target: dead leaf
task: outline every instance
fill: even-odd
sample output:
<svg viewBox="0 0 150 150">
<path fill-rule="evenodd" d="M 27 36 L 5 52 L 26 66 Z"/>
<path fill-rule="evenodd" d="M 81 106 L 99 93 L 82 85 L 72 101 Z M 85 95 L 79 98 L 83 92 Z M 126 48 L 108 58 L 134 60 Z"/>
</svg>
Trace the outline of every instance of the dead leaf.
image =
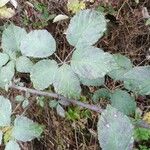
<svg viewBox="0 0 150 150">
<path fill-rule="evenodd" d="M 0 7 L 2 7 L 7 4 L 10 0 L 0 0 Z"/>
<path fill-rule="evenodd" d="M 18 5 L 18 4 L 16 0 L 10 0 L 10 2 L 16 9 Z"/>
<path fill-rule="evenodd" d="M 69 11 L 73 12 L 71 13 L 76 13 L 81 10 L 86 8 L 86 6 L 84 2 L 83 1 L 75 0 L 68 0 L 67 6 Z"/>
<path fill-rule="evenodd" d="M 13 17 L 15 13 L 14 9 L 8 8 L 5 6 L 3 7 L 1 7 L 0 10 L 0 18 L 4 19 L 4 18 L 8 19 L 12 17 L 12 15 Z"/>
<path fill-rule="evenodd" d="M 142 10 L 142 12 L 143 18 L 147 18 L 146 19 L 150 18 L 150 16 L 148 12 L 147 7 L 143 7 Z"/>
<path fill-rule="evenodd" d="M 54 18 L 53 23 L 64 20 L 70 18 L 66 15 L 58 14 L 60 15 L 58 15 Z"/>
</svg>

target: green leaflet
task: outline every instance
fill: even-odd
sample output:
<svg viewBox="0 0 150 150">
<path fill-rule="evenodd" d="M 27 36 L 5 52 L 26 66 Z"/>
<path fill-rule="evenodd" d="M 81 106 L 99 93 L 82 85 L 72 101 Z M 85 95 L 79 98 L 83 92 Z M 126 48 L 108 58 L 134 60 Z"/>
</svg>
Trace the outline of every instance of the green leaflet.
<svg viewBox="0 0 150 150">
<path fill-rule="evenodd" d="M 15 119 L 14 124 L 14 126 L 12 130 L 12 137 L 13 137 L 17 140 L 24 142 L 30 141 L 35 138 L 38 138 L 41 134 L 43 131 L 43 127 L 40 125 L 36 123 L 35 123 L 31 120 L 26 117 L 20 116 L 19 116 Z"/>
<path fill-rule="evenodd" d="M 11 115 L 12 109 L 10 101 L 2 96 L 0 96 L 0 127 L 9 126 L 11 121 Z"/>
<path fill-rule="evenodd" d="M 125 86 L 125 88 L 132 91 L 142 95 L 149 95 L 150 93 L 150 66 L 138 66 L 140 67 L 135 67 L 126 73 L 124 74 L 123 79 Z"/>
<path fill-rule="evenodd" d="M 120 90 L 116 90 L 112 95 L 111 93 L 111 100 L 110 98 L 111 102 L 111 105 L 117 109 L 121 112 L 125 114 L 126 115 L 133 115 L 135 113 L 136 107 L 136 103 L 134 97 L 131 97 L 130 94 L 125 91 Z"/>
<path fill-rule="evenodd" d="M 136 141 L 144 141 L 145 139 L 145 141 L 150 139 L 150 129 L 142 128 L 135 128 L 134 131 L 134 137 Z"/>
<path fill-rule="evenodd" d="M 116 62 L 114 60 L 113 56 L 111 54 L 103 52 L 101 49 L 91 46 L 87 47 L 85 47 L 81 49 L 76 49 L 74 53 L 73 54 L 71 62 L 71 66 L 74 72 L 79 75 L 79 77 L 85 78 L 88 79 L 95 79 L 104 77 L 106 74 L 107 73 L 116 68 Z"/>
<path fill-rule="evenodd" d="M 99 99 L 108 99 L 108 101 L 111 97 L 111 95 L 110 91 L 106 90 L 108 89 L 102 88 L 94 92 L 94 94 L 92 98 L 92 99 L 94 102 L 98 102 Z"/>
<path fill-rule="evenodd" d="M 105 78 L 104 77 L 102 78 L 93 79 L 89 80 L 91 79 L 87 79 L 80 77 L 78 78 L 80 78 L 80 82 L 84 85 L 89 86 L 100 86 L 104 84 Z"/>
<path fill-rule="evenodd" d="M 1 68 L 0 69 L 0 87 L 5 88 L 5 86 L 9 84 L 11 81 L 15 73 L 15 68 L 14 70 L 15 65 L 14 67 L 14 61 L 9 61 L 11 62 L 7 63 L 7 65 Z"/>
<path fill-rule="evenodd" d="M 10 141 L 6 144 L 5 150 L 21 150 L 18 143 L 15 141 L 12 140 Z"/>
<path fill-rule="evenodd" d="M 98 130 L 98 137 L 100 144 L 101 148 L 104 150 L 132 150 L 133 146 L 133 141 L 134 141 L 132 136 L 133 134 L 133 127 L 128 117 L 120 112 L 116 109 L 110 106 L 107 106 L 106 110 L 104 110 L 99 118 L 98 125 L 97 124 Z"/>
<path fill-rule="evenodd" d="M 25 37 L 21 42 L 20 49 L 22 54 L 26 56 L 37 58 L 43 58 L 47 57 L 51 55 L 55 52 L 56 48 L 56 43 L 54 39 L 50 33 L 46 30 L 36 30 L 32 31 L 25 36 Z"/>
<path fill-rule="evenodd" d="M 106 30 L 106 21 L 103 14 L 94 10 L 93 10 L 88 9 L 86 10 L 81 11 L 74 16 L 71 20 L 69 26 L 67 30 L 67 39 L 70 44 L 76 47 L 91 45 L 95 44 L 98 40 L 100 38 L 101 38 Z"/>
<path fill-rule="evenodd" d="M 128 58 L 120 54 L 114 54 L 113 56 L 117 64 L 118 68 L 114 70 L 113 70 L 107 74 L 109 75 L 109 76 L 115 80 L 121 80 L 124 74 L 130 70 L 130 68 L 131 70 L 133 65 L 132 62 Z"/>
<path fill-rule="evenodd" d="M 15 101 L 18 102 L 23 102 L 25 99 L 25 97 L 21 95 L 18 95 L 15 97 Z"/>
<path fill-rule="evenodd" d="M 22 108 L 25 109 L 29 104 L 29 100 L 27 98 L 23 100 L 25 101 L 22 102 Z"/>
<path fill-rule="evenodd" d="M 8 55 L 4 53 L 0 53 L 0 68 L 4 65 L 9 61 L 9 56 Z"/>
<path fill-rule="evenodd" d="M 53 60 L 43 59 L 45 60 L 42 60 L 36 63 L 32 68 L 31 73 L 30 71 L 30 76 L 31 80 L 33 83 L 34 88 L 38 89 L 39 90 L 43 90 L 49 87 L 53 82 L 54 78 L 57 68 L 58 67 L 56 62 Z"/>
<path fill-rule="evenodd" d="M 32 61 L 28 58 L 24 56 L 20 56 L 16 61 L 16 68 L 18 72 L 29 73 L 31 70 L 33 66 L 33 65 Z"/>
<path fill-rule="evenodd" d="M 2 38 L 2 47 L 3 51 L 4 51 L 9 54 L 10 54 L 15 51 L 20 51 L 20 43 L 24 37 L 25 37 L 27 33 L 26 33 L 25 29 L 19 27 L 12 24 L 10 25 L 3 31 Z"/>
<path fill-rule="evenodd" d="M 78 78 L 75 73 L 74 73 L 69 65 L 65 64 L 59 68 L 58 69 L 56 75 L 55 74 L 54 87 L 56 92 L 70 98 L 79 98 L 81 91 L 80 83 Z"/>
</svg>

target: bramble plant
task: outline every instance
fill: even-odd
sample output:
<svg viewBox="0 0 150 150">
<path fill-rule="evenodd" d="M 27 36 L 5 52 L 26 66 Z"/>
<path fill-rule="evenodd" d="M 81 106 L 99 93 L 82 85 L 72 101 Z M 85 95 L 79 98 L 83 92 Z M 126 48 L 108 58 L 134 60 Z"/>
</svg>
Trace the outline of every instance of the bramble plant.
<svg viewBox="0 0 150 150">
<path fill-rule="evenodd" d="M 70 45 L 74 47 L 65 60 L 58 63 L 49 56 L 55 55 L 56 47 L 56 42 L 52 35 L 47 30 L 34 30 L 28 33 L 27 33 L 25 29 L 19 27 L 11 24 L 3 31 L 2 38 L 2 45 L 1 45 L 3 52 L 0 53 L 0 87 L 4 89 L 12 88 L 37 95 L 52 97 L 58 99 L 67 105 L 71 103 L 79 105 L 101 113 L 98 123 L 98 137 L 102 150 L 131 150 L 133 147 L 134 138 L 133 137 L 134 125 L 139 125 L 139 119 L 135 124 L 134 116 L 136 108 L 136 103 L 135 99 L 137 95 L 150 95 L 150 66 L 138 66 L 134 67 L 131 61 L 126 57 L 120 54 L 112 54 L 105 52 L 100 48 L 93 46 L 103 35 L 107 28 L 107 22 L 103 14 L 94 10 L 87 9 L 79 12 L 71 20 L 69 26 L 66 32 L 66 37 Z M 14 149 L 20 149 L 16 142 L 18 140 L 25 142 L 33 139 L 33 137 L 38 137 L 42 132 L 42 127 L 36 125 L 30 120 L 23 116 L 15 118 L 14 125 L 10 125 L 11 107 L 10 101 L 1 97 L 2 100 L 5 101 L 7 110 L 10 108 L 8 113 L 4 107 L 4 103 L 0 106 L 3 111 L 3 119 L 0 118 L 1 126 L 9 127 L 11 133 L 8 139 L 4 142 L 6 145 L 6 150 L 9 150 L 9 147 L 17 147 Z M 95 105 L 91 105 L 74 99 L 80 98 L 82 90 L 80 84 L 83 84 L 89 86 L 103 86 L 105 82 L 105 76 L 107 75 L 116 81 L 118 80 L 124 82 L 124 90 L 118 89 L 114 91 L 110 91 L 104 88 L 97 90 L 93 97 L 94 102 L 101 98 L 107 98 L 112 104 L 108 105 L 105 110 Z M 15 75 L 17 72 L 30 74 L 30 78 L 35 89 L 31 89 L 21 86 L 19 82 L 16 82 Z M 56 93 L 50 93 L 42 91 L 50 87 L 53 86 Z M 55 102 L 58 107 L 57 112 L 61 109 L 63 113 L 62 106 Z M 6 134 L 2 128 L 1 133 Z M 36 130 L 30 130 L 36 126 Z M 67 59 L 72 55 L 71 60 Z"/>
</svg>

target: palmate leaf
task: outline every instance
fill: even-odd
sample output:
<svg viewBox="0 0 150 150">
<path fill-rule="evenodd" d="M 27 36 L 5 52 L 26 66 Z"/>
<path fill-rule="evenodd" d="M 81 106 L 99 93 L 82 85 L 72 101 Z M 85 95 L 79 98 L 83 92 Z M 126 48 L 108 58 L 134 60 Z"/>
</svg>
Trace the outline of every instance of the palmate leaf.
<svg viewBox="0 0 150 150">
<path fill-rule="evenodd" d="M 10 54 L 15 51 L 20 51 L 20 43 L 21 41 L 25 36 L 27 34 L 25 30 L 24 29 L 19 27 L 12 24 L 10 25 L 3 31 L 2 38 L 2 47 L 3 51 L 7 52 L 9 54 L 10 52 Z"/>
<path fill-rule="evenodd" d="M 81 91 L 80 83 L 78 78 L 75 73 L 74 73 L 69 65 L 65 64 L 59 68 L 58 69 L 56 75 L 55 74 L 54 86 L 56 92 L 70 98 L 79 98 Z"/>
<path fill-rule="evenodd" d="M 142 95 L 149 95 L 150 93 L 150 66 L 138 66 L 140 67 L 135 67 L 126 73 L 124 74 L 123 79 L 125 86 L 125 88 L 132 91 Z"/>
<path fill-rule="evenodd" d="M 47 57 L 51 55 L 55 52 L 56 48 L 56 43 L 54 39 L 50 33 L 46 30 L 35 30 L 33 31 L 32 31 L 25 36 L 25 37 L 21 42 L 20 48 L 23 55 L 36 58 L 43 58 Z"/>
<path fill-rule="evenodd" d="M 33 65 L 32 61 L 28 58 L 24 56 L 20 56 L 16 61 L 16 68 L 18 72 L 29 73 L 31 70 L 33 66 Z"/>
<path fill-rule="evenodd" d="M 121 80 L 124 74 L 130 70 L 130 68 L 131 70 L 133 65 L 129 58 L 126 57 L 120 54 L 114 54 L 113 56 L 118 66 L 118 68 L 114 70 L 113 70 L 107 74 L 110 76 L 110 77 L 116 80 Z"/>
<path fill-rule="evenodd" d="M 11 121 L 11 115 L 12 109 L 10 101 L 2 96 L 0 96 L 0 127 L 9 126 Z"/>
<path fill-rule="evenodd" d="M 38 89 L 39 90 L 43 90 L 47 88 L 53 83 L 54 77 L 55 74 L 58 66 L 57 67 L 57 63 L 53 60 L 48 60 L 44 59 L 46 60 L 42 60 L 36 63 L 32 68 L 31 73 L 30 71 L 30 76 L 31 80 L 33 83 L 34 88 Z"/>
<path fill-rule="evenodd" d="M 101 38 L 106 30 L 106 21 L 103 14 L 94 10 L 86 9 L 88 10 L 85 10 L 81 11 L 74 16 L 71 20 L 67 31 L 66 33 L 68 42 L 73 46 L 77 47 L 91 45 L 95 44 L 98 40 L 100 38 Z"/>
<path fill-rule="evenodd" d="M 0 53 L 0 68 L 8 62 L 9 58 L 9 56 L 8 55 L 4 53 Z"/>
<path fill-rule="evenodd" d="M 40 124 L 35 123 L 31 120 L 26 117 L 20 116 L 19 116 L 15 119 L 14 124 L 14 126 L 12 130 L 12 137 L 19 141 L 25 142 L 30 141 L 35 138 L 38 138 L 41 134 L 43 131 L 43 126 L 39 125 Z"/>
<path fill-rule="evenodd" d="M 103 111 L 99 119 L 98 124 L 98 137 L 100 144 L 101 148 L 104 150 L 132 150 L 133 146 L 133 141 L 134 141 L 132 136 L 133 134 L 133 127 L 128 117 L 120 112 L 116 109 L 110 106 L 107 106 L 106 110 Z"/>
<path fill-rule="evenodd" d="M 106 74 L 107 73 L 116 68 L 116 62 L 114 60 L 113 56 L 111 54 L 103 52 L 101 49 L 91 46 L 87 47 L 85 47 L 81 49 L 76 49 L 74 53 L 73 54 L 71 62 L 71 66 L 74 72 L 79 75 L 79 77 L 85 78 L 88 79 L 95 79 L 104 77 Z"/>
<path fill-rule="evenodd" d="M 12 140 L 10 141 L 6 144 L 5 150 L 21 150 L 18 143 L 15 141 Z"/>
<path fill-rule="evenodd" d="M 0 87 L 5 88 L 6 84 L 7 86 L 11 81 L 15 73 L 15 69 L 14 68 L 15 66 L 14 61 L 11 61 L 7 63 L 7 65 L 1 68 L 0 69 Z"/>
<path fill-rule="evenodd" d="M 136 107 L 136 103 L 134 97 L 131 97 L 130 94 L 129 94 L 125 91 L 120 90 L 116 90 L 112 95 L 111 93 L 111 100 L 110 98 L 111 102 L 111 105 L 117 109 L 121 112 L 125 114 L 126 115 L 133 115 L 135 113 Z"/>
</svg>

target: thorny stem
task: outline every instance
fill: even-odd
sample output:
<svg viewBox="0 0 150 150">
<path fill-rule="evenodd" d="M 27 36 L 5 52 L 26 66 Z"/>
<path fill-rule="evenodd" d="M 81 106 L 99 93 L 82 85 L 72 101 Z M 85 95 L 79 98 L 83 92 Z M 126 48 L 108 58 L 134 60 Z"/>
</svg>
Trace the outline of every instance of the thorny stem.
<svg viewBox="0 0 150 150">
<path fill-rule="evenodd" d="M 14 89 L 21 91 L 28 92 L 32 94 L 42 96 L 51 97 L 61 100 L 63 100 L 72 104 L 80 106 L 91 110 L 99 113 L 103 113 L 101 112 L 105 109 L 103 109 L 99 106 L 86 103 L 79 101 L 80 100 L 69 99 L 65 97 L 55 93 L 51 93 L 42 91 L 29 88 L 18 86 L 13 84 L 8 87 Z M 134 125 L 136 126 L 150 129 L 150 125 L 144 122 L 145 121 L 140 121 L 142 122 L 138 122 L 138 123 Z"/>
<path fill-rule="evenodd" d="M 67 102 L 71 103 L 75 105 L 78 105 L 85 108 L 101 113 L 103 110 L 103 109 L 96 105 L 92 105 L 85 103 L 82 102 L 77 100 L 72 99 L 68 99 L 60 95 L 55 93 L 51 93 L 37 90 L 24 87 L 18 86 L 17 86 L 13 84 L 14 85 L 10 85 L 9 88 L 16 89 L 22 91 L 31 93 L 31 94 L 43 96 L 57 98 L 55 99 L 63 100 Z"/>
</svg>

